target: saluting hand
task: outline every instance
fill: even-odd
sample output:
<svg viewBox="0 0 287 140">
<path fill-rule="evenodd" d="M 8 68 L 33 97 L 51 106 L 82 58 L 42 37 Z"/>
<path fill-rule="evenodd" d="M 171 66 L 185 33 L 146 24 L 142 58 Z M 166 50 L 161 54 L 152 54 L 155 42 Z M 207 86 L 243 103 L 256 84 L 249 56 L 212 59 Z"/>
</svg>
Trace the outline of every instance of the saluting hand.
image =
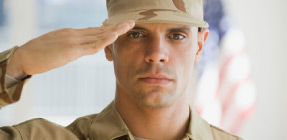
<svg viewBox="0 0 287 140">
<path fill-rule="evenodd" d="M 128 21 L 123 23 L 108 25 L 104 25 L 100 27 L 81 29 L 74 29 L 70 28 L 62 29 L 50 32 L 32 40 L 17 49 L 13 57 L 9 63 L 7 67 L 7 74 L 15 78 L 18 78 L 22 75 L 32 75 L 46 72 L 55 68 L 60 67 L 70 62 L 75 60 L 80 57 L 86 55 L 91 55 L 96 53 L 115 41 L 119 36 L 125 33 L 129 30 L 132 29 L 135 24 L 133 21 Z"/>
</svg>

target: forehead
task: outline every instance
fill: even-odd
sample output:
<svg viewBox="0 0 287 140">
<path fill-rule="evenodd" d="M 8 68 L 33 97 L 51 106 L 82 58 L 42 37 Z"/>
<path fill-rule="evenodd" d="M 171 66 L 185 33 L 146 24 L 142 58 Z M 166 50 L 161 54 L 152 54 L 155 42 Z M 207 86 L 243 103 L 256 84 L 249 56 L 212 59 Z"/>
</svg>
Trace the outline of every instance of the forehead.
<svg viewBox="0 0 287 140">
<path fill-rule="evenodd" d="M 199 28 L 187 25 L 176 24 L 168 23 L 139 23 L 138 25 L 137 23 L 133 29 L 135 30 L 139 29 L 138 30 L 157 31 L 165 31 L 163 32 L 170 31 L 176 31 L 174 32 L 179 31 L 177 32 L 184 31 L 193 32 L 193 30 L 197 30 Z"/>
</svg>

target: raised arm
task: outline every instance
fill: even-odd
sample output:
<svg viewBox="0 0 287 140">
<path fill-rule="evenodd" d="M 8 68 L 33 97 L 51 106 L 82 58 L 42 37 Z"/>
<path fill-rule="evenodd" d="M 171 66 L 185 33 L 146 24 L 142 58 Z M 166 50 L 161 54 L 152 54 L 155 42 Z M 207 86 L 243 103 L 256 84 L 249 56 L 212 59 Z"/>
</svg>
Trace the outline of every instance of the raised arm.
<svg viewBox="0 0 287 140">
<path fill-rule="evenodd" d="M 104 25 L 100 27 L 89 28 L 83 29 L 74 29 L 70 28 L 62 29 L 50 32 L 32 40 L 22 46 L 14 48 L 0 54 L 0 65 L 1 69 L 0 78 L 0 107 L 14 102 L 19 100 L 24 82 L 24 78 L 28 75 L 33 75 L 46 72 L 53 69 L 63 66 L 83 56 L 87 55 L 91 55 L 96 53 L 115 41 L 119 36 L 125 33 L 133 27 L 135 23 L 131 21 L 116 24 Z M 8 88 L 5 82 L 7 75 L 20 81 L 16 84 Z"/>
</svg>

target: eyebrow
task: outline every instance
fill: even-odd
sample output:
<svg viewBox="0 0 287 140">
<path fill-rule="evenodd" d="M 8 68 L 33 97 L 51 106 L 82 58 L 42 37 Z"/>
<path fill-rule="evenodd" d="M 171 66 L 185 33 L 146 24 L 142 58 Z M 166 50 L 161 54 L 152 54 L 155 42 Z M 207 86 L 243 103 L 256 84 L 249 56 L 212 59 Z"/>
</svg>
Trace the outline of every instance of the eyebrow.
<svg viewBox="0 0 287 140">
<path fill-rule="evenodd" d="M 146 28 L 138 26 L 136 26 L 132 28 L 134 29 L 132 30 L 148 30 Z"/>
<path fill-rule="evenodd" d="M 190 27 L 188 26 L 182 26 L 184 27 L 171 28 L 167 30 L 170 32 L 178 32 L 189 31 L 190 33 Z"/>
<path fill-rule="evenodd" d="M 167 29 L 168 32 L 178 32 L 189 31 L 190 33 L 190 27 L 188 26 L 183 26 L 179 27 L 171 28 Z M 140 26 L 136 26 L 132 29 L 135 30 L 143 30 L 147 31 L 149 30 L 145 28 Z"/>
</svg>

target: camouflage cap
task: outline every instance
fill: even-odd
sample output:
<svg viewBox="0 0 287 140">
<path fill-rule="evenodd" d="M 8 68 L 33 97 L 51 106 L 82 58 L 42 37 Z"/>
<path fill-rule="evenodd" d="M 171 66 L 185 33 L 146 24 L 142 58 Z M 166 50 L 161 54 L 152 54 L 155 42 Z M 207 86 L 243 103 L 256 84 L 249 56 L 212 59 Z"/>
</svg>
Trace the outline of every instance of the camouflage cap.
<svg viewBox="0 0 287 140">
<path fill-rule="evenodd" d="M 109 24 L 118 23 L 129 20 L 133 20 L 137 23 L 169 23 L 189 25 L 197 27 L 201 27 L 206 28 L 208 27 L 208 23 L 203 20 L 203 7 L 202 0 L 106 0 L 107 7 L 108 13 L 108 19 L 104 20 L 104 24 Z"/>
</svg>

